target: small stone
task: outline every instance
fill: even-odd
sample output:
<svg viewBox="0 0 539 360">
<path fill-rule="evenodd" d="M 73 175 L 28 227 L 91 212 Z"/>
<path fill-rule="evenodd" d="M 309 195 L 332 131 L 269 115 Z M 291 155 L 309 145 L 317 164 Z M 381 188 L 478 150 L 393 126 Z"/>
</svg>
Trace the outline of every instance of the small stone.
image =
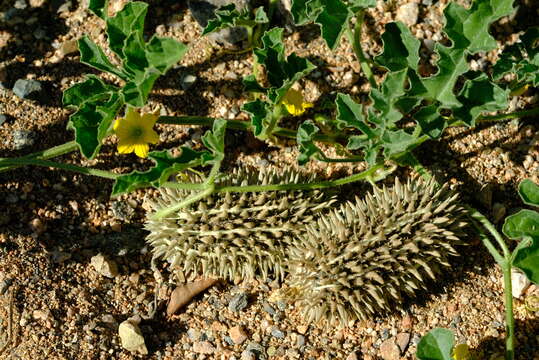
<svg viewBox="0 0 539 360">
<path fill-rule="evenodd" d="M 113 261 L 105 258 L 103 254 L 99 254 L 92 257 L 90 263 L 98 273 L 106 277 L 113 278 L 118 275 L 118 271 L 117 264 Z"/>
<path fill-rule="evenodd" d="M 258 357 L 260 357 L 265 354 L 265 350 L 263 346 L 258 343 L 254 342 L 250 342 L 246 348 L 247 351 L 251 351 L 252 352 Z"/>
<path fill-rule="evenodd" d="M 41 83 L 39 81 L 31 79 L 30 80 L 22 79 L 18 79 L 15 83 L 13 88 L 13 92 L 20 98 L 24 99 L 28 98 L 31 94 L 39 93 L 42 89 Z"/>
<path fill-rule="evenodd" d="M 191 88 L 196 81 L 197 79 L 197 77 L 193 75 L 189 74 L 185 74 L 181 79 L 180 82 L 180 86 L 181 86 L 183 90 L 187 90 Z"/>
<path fill-rule="evenodd" d="M 187 334 L 190 340 L 195 341 L 197 341 L 200 337 L 200 332 L 198 330 L 190 328 L 190 329 L 187 330 Z"/>
<path fill-rule="evenodd" d="M 239 312 L 247 307 L 248 303 L 247 293 L 242 292 L 235 295 L 234 295 L 230 301 L 228 306 L 229 310 L 235 312 Z"/>
<path fill-rule="evenodd" d="M 59 264 L 64 262 L 70 259 L 72 254 L 64 252 L 63 251 L 53 250 L 50 254 L 52 262 L 55 263 Z"/>
<path fill-rule="evenodd" d="M 244 350 L 241 354 L 241 360 L 256 360 L 256 356 L 252 351 L 248 350 Z"/>
<path fill-rule="evenodd" d="M 208 341 L 198 341 L 200 342 L 195 342 L 193 345 L 193 351 L 197 353 L 206 354 L 213 354 L 216 350 L 216 349 L 213 344 Z"/>
<path fill-rule="evenodd" d="M 271 330 L 271 335 L 276 338 L 283 339 L 285 337 L 285 333 L 278 328 L 276 327 L 272 327 Z"/>
<path fill-rule="evenodd" d="M 297 335 L 296 338 L 296 346 L 299 348 L 303 347 L 305 344 L 305 336 L 301 335 Z"/>
<path fill-rule="evenodd" d="M 512 290 L 512 294 L 514 298 L 520 298 L 524 293 L 531 283 L 527 276 L 519 270 L 513 267 L 511 275 Z"/>
<path fill-rule="evenodd" d="M 13 144 L 13 148 L 16 150 L 21 150 L 27 147 L 29 147 L 33 145 L 35 141 L 35 133 L 31 131 L 23 130 L 14 130 L 13 133 L 13 138 L 12 140 Z"/>
<path fill-rule="evenodd" d="M 124 201 L 114 201 L 111 205 L 111 209 L 115 218 L 116 218 L 120 220 L 127 221 L 131 219 L 134 216 L 135 212 L 133 208 L 128 204 Z"/>
<path fill-rule="evenodd" d="M 359 360 L 359 359 L 358 355 L 356 351 L 351 352 L 347 357 L 346 360 Z"/>
<path fill-rule="evenodd" d="M 410 333 L 400 333 L 396 335 L 396 343 L 398 346 L 401 352 L 401 354 L 404 354 L 407 348 L 410 341 Z"/>
<path fill-rule="evenodd" d="M 27 4 L 25 0 L 16 0 L 14 4 L 14 8 L 17 9 L 22 10 L 27 8 Z"/>
<path fill-rule="evenodd" d="M 397 9 L 396 20 L 404 23 L 405 25 L 410 26 L 416 24 L 418 20 L 419 9 L 417 3 L 411 2 L 401 6 Z"/>
<path fill-rule="evenodd" d="M 408 330 L 412 329 L 413 323 L 413 318 L 409 315 L 405 315 L 402 320 L 401 325 L 401 326 L 404 330 Z"/>
<path fill-rule="evenodd" d="M 131 352 L 137 352 L 143 355 L 149 354 L 146 347 L 144 338 L 137 324 L 130 320 L 127 320 L 121 323 L 118 330 L 121 342 L 122 347 L 127 350 Z"/>
<path fill-rule="evenodd" d="M 274 346 L 270 346 L 267 350 L 267 352 L 268 356 L 273 357 L 275 354 L 277 350 Z"/>
<path fill-rule="evenodd" d="M 399 360 L 400 358 L 400 351 L 399 347 L 395 344 L 394 337 L 383 342 L 380 347 L 380 356 L 385 360 Z"/>
<path fill-rule="evenodd" d="M 4 114 L 0 114 L 0 125 L 1 125 L 5 122 L 7 121 L 7 116 Z"/>
<path fill-rule="evenodd" d="M 303 334 L 301 335 L 305 335 L 308 329 L 308 326 L 304 325 L 298 325 L 296 329 L 298 333 Z"/>
<path fill-rule="evenodd" d="M 76 39 L 72 39 L 70 40 L 64 41 L 60 46 L 58 50 L 58 54 L 63 57 L 70 54 L 75 53 L 78 51 L 78 44 Z"/>
<path fill-rule="evenodd" d="M 229 329 L 229 333 L 230 337 L 236 345 L 237 344 L 241 344 L 248 338 L 248 334 L 245 331 L 241 326 L 236 326 Z"/>
<path fill-rule="evenodd" d="M 267 302 L 264 302 L 262 306 L 263 306 L 263 310 L 270 314 L 271 315 L 275 315 L 276 313 L 275 309 Z"/>
</svg>

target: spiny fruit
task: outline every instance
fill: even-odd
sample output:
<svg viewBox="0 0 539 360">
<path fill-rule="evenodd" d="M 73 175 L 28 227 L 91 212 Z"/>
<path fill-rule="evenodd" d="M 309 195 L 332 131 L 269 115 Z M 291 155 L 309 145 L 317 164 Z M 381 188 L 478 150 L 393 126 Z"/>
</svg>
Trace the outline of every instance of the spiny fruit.
<svg viewBox="0 0 539 360">
<path fill-rule="evenodd" d="M 318 191 L 297 191 L 278 191 L 231 193 L 215 193 L 186 208 L 164 219 L 146 221 L 146 229 L 150 231 L 147 240 L 153 248 L 154 257 L 166 259 L 173 267 L 180 269 L 189 276 L 201 275 L 218 277 L 232 280 L 236 278 L 283 279 L 285 274 L 288 261 L 287 249 L 299 234 L 305 232 L 306 224 L 315 221 L 315 215 L 327 208 L 336 200 L 326 192 Z M 314 179 L 290 169 L 279 170 L 267 168 L 258 172 L 240 168 L 218 182 L 217 185 L 243 186 L 310 182 Z M 166 189 L 161 191 L 161 197 L 150 202 L 150 206 L 156 211 L 175 204 L 190 195 L 189 191 Z"/>
<path fill-rule="evenodd" d="M 392 188 L 375 189 L 362 200 L 356 198 L 354 202 L 348 202 L 326 215 L 319 217 L 318 221 L 307 226 L 307 232 L 290 249 L 291 267 L 290 286 L 283 292 L 289 299 L 297 301 L 309 322 L 327 321 L 334 325 L 345 326 L 351 320 L 368 318 L 401 307 L 404 296 L 413 297 L 417 291 L 425 287 L 425 280 L 428 276 L 434 280 L 442 267 L 449 268 L 448 257 L 458 255 L 455 246 L 463 244 L 459 237 L 463 236 L 465 210 L 456 202 L 457 196 L 444 187 L 437 189 L 433 181 L 409 181 L 403 185 L 397 180 Z"/>
</svg>

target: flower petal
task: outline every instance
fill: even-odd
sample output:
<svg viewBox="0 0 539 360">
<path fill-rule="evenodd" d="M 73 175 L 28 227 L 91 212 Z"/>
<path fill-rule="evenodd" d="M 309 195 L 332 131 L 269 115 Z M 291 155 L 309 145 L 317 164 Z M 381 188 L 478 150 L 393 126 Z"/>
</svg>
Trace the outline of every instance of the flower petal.
<svg viewBox="0 0 539 360">
<path fill-rule="evenodd" d="M 152 129 L 148 130 L 150 131 L 144 133 L 143 141 L 149 143 L 153 144 L 157 144 L 158 143 L 160 139 L 158 134 Z"/>
<path fill-rule="evenodd" d="M 134 149 L 135 153 L 138 157 L 145 158 L 148 156 L 149 149 L 149 145 L 145 144 L 136 144 L 135 146 L 134 144 Z"/>
<path fill-rule="evenodd" d="M 129 143 L 125 144 L 119 143 L 117 147 L 119 153 L 122 154 L 127 154 L 133 152 L 135 149 L 136 145 L 134 144 Z"/>
</svg>

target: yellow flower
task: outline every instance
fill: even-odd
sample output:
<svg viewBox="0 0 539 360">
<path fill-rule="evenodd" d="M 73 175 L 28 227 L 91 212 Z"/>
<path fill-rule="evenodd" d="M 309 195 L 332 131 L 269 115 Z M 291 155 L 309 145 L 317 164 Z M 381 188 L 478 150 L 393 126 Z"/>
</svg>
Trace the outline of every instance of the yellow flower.
<svg viewBox="0 0 539 360">
<path fill-rule="evenodd" d="M 469 351 L 469 347 L 465 344 L 459 344 L 453 348 L 453 354 L 452 358 L 456 360 L 471 360 L 471 355 Z"/>
<path fill-rule="evenodd" d="M 129 107 L 125 116 L 126 117 L 117 119 L 114 125 L 114 130 L 119 140 L 118 146 L 117 146 L 119 154 L 127 154 L 134 151 L 136 155 L 142 158 L 146 158 L 149 150 L 149 143 L 156 144 L 159 140 L 159 135 L 152 129 L 159 117 L 158 112 L 152 113 L 146 113 L 141 116 L 134 108 Z"/>
<path fill-rule="evenodd" d="M 295 89 L 290 88 L 284 97 L 282 102 L 286 109 L 290 114 L 294 116 L 298 116 L 304 113 L 307 108 L 313 107 L 313 104 L 305 101 L 303 96 L 301 92 Z"/>
</svg>

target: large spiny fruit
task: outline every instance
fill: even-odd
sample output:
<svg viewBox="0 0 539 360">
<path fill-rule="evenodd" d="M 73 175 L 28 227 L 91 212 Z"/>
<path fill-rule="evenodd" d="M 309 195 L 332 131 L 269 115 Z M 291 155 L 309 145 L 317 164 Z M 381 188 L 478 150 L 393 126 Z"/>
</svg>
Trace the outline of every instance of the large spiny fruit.
<svg viewBox="0 0 539 360">
<path fill-rule="evenodd" d="M 153 248 L 154 257 L 166 259 L 174 268 L 179 268 L 185 273 L 192 276 L 200 275 L 217 277 L 233 280 L 239 277 L 243 279 L 283 279 L 287 271 L 288 259 L 287 249 L 298 235 L 306 231 L 306 224 L 315 221 L 316 215 L 331 206 L 335 199 L 321 191 L 301 191 L 278 191 L 231 193 L 216 193 L 164 219 L 147 221 L 146 229 L 150 231 L 147 240 Z M 258 172 L 240 168 L 218 182 L 218 185 L 243 186 L 310 182 L 314 179 L 290 169 L 279 171 L 269 168 Z M 161 191 L 161 197 L 150 202 L 150 206 L 156 211 L 174 204 L 184 199 L 192 193 L 188 191 L 166 189 Z"/>
<path fill-rule="evenodd" d="M 397 179 L 393 188 L 376 189 L 362 200 L 342 204 L 340 208 L 320 217 L 317 222 L 308 226 L 307 236 L 302 236 L 291 249 L 291 278 L 285 295 L 298 302 L 309 322 L 327 321 L 333 325 L 346 326 L 350 320 L 364 319 L 402 307 L 403 297 L 413 297 L 418 290 L 424 289 L 426 277 L 435 280 L 442 267 L 449 268 L 448 257 L 458 255 L 455 246 L 463 244 L 459 237 L 463 236 L 465 210 L 456 202 L 457 196 L 444 187 L 437 189 L 434 182 L 410 181 L 403 185 Z"/>
</svg>

